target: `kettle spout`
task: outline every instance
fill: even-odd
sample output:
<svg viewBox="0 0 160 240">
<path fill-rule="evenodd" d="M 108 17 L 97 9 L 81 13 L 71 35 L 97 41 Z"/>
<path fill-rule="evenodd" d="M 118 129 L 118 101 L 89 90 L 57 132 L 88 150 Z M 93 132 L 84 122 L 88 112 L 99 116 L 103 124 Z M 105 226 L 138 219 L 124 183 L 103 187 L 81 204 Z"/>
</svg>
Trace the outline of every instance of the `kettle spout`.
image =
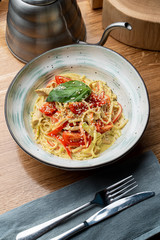
<svg viewBox="0 0 160 240">
<path fill-rule="evenodd" d="M 125 22 L 117 22 L 112 24 L 111 24 L 105 29 L 101 38 L 99 42 L 97 43 L 96 44 L 96 45 L 100 45 L 103 46 L 106 42 L 111 31 L 118 28 L 124 28 L 128 30 L 132 30 L 132 27 L 129 23 Z"/>
</svg>

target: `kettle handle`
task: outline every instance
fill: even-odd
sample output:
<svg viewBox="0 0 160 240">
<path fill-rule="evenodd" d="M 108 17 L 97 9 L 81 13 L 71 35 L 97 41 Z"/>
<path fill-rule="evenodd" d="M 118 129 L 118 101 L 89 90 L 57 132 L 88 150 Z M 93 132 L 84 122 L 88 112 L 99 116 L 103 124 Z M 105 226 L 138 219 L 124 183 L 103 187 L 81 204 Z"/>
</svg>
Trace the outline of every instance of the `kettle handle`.
<svg viewBox="0 0 160 240">
<path fill-rule="evenodd" d="M 127 22 L 115 22 L 117 23 L 113 23 L 108 26 L 104 31 L 102 36 L 99 42 L 94 44 L 89 43 L 85 42 L 79 41 L 79 43 L 84 44 L 94 45 L 98 45 L 103 46 L 106 42 L 108 38 L 111 31 L 118 28 L 124 28 L 128 30 L 132 30 L 132 26 Z"/>
<path fill-rule="evenodd" d="M 50 4 L 55 2 L 56 1 L 58 0 L 22 0 L 22 1 L 31 5 L 42 6 Z"/>
</svg>

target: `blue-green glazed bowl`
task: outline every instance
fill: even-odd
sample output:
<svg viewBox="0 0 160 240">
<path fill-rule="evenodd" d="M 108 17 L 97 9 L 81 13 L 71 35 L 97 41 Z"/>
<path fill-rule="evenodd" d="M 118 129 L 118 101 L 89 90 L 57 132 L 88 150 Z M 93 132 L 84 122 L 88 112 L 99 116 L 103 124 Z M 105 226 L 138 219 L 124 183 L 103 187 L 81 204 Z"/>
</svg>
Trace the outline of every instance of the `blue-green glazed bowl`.
<svg viewBox="0 0 160 240">
<path fill-rule="evenodd" d="M 34 59 L 24 66 L 20 72 L 14 78 L 7 92 L 5 102 L 5 117 L 10 133 L 19 146 L 27 153 L 34 158 L 46 164 L 56 167 L 68 170 L 82 170 L 95 168 L 112 163 L 121 158 L 131 150 L 137 143 L 139 141 L 145 130 L 148 122 L 150 109 L 149 108 L 149 100 L 147 90 L 143 80 L 136 70 L 127 60 L 117 53 L 109 49 L 99 46 L 84 44 L 85 45 L 76 44 L 62 47 L 48 51 Z M 44 151 L 35 141 L 30 121 L 31 121 L 30 115 L 37 96 L 34 90 L 43 86 L 57 74 L 71 72 L 86 76 L 91 79 L 106 81 L 117 96 L 123 108 L 124 114 L 129 121 L 122 131 L 122 134 L 112 146 L 104 152 L 97 158 L 79 161 L 79 160 L 64 159 L 50 154 Z"/>
</svg>

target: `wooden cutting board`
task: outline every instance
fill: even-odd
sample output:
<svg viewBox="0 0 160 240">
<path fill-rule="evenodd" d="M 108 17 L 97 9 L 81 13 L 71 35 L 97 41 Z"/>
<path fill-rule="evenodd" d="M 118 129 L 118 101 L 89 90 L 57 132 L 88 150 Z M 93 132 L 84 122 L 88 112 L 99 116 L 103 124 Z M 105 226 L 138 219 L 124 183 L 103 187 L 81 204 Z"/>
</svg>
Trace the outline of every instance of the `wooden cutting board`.
<svg viewBox="0 0 160 240">
<path fill-rule="evenodd" d="M 120 41 L 128 45 L 140 48 L 152 50 L 160 50 L 160 0 L 103 0 L 102 21 L 103 28 L 106 28 L 110 24 L 114 22 L 119 22 L 124 21 L 130 23 L 132 27 L 132 31 L 127 31 L 124 29 L 118 29 L 111 32 L 111 36 Z"/>
</svg>

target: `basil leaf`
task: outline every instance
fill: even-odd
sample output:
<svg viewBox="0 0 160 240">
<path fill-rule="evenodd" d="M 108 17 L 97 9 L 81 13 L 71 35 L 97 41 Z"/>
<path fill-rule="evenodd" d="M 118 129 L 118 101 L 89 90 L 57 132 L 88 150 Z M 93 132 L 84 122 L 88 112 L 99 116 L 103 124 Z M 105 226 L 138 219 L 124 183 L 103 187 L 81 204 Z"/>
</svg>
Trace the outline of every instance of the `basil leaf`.
<svg viewBox="0 0 160 240">
<path fill-rule="evenodd" d="M 91 90 L 89 86 L 84 83 L 80 81 L 74 80 L 73 80 L 61 84 L 52 90 L 49 94 L 46 101 L 49 102 L 54 102 L 52 101 L 64 103 L 71 102 L 77 102 L 82 101 L 82 100 L 87 98 L 91 93 Z"/>
</svg>

